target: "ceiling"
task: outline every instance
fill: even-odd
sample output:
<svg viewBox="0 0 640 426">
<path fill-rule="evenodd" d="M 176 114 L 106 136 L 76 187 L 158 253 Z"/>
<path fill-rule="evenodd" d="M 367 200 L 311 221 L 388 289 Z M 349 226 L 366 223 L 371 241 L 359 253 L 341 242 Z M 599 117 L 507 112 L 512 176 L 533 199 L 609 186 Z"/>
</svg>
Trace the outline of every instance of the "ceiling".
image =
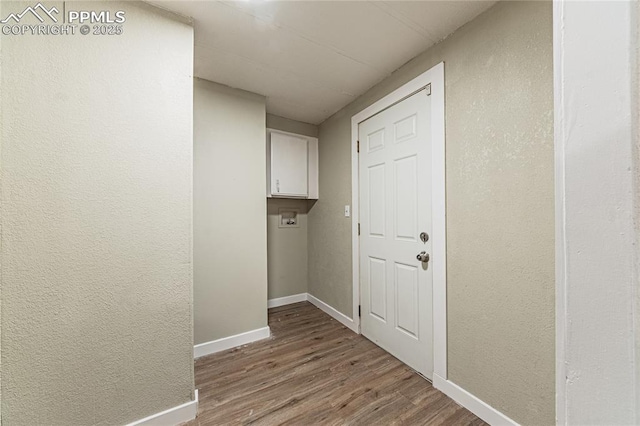
<svg viewBox="0 0 640 426">
<path fill-rule="evenodd" d="M 318 125 L 402 65 L 490 7 L 495 1 L 260 1 L 206 1 L 175 0 L 158 2 L 160 6 L 193 18 L 195 27 L 195 76 L 266 96 L 268 113 Z"/>
</svg>

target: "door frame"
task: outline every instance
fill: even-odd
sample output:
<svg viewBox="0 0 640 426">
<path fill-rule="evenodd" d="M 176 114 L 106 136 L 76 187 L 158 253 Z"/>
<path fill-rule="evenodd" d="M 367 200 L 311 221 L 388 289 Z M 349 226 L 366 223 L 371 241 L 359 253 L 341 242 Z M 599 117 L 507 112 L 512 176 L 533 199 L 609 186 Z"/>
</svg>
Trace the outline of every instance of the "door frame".
<svg viewBox="0 0 640 426">
<path fill-rule="evenodd" d="M 433 377 L 447 380 L 447 333 L 446 286 L 446 219 L 445 156 L 445 112 L 444 61 L 438 64 L 353 116 L 351 120 L 352 196 L 352 264 L 353 306 L 352 317 L 357 331 L 361 334 L 361 327 L 359 315 L 360 297 L 360 278 L 359 261 L 360 253 L 358 229 L 359 225 L 359 165 L 358 142 L 359 124 L 367 119 L 396 104 L 430 85 L 431 93 L 432 175 L 432 258 L 431 262 L 433 273 Z"/>
</svg>

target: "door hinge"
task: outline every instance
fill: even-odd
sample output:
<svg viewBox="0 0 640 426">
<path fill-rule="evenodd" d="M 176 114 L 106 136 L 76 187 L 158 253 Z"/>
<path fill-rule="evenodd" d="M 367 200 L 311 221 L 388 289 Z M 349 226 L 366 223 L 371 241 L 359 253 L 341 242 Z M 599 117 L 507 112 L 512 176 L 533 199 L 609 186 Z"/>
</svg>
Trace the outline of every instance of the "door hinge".
<svg viewBox="0 0 640 426">
<path fill-rule="evenodd" d="M 430 83 L 425 87 L 427 96 L 430 96 L 431 94 L 431 83 Z"/>
<path fill-rule="evenodd" d="M 360 223 L 358 223 L 358 237 L 360 234 Z"/>
<path fill-rule="evenodd" d="M 358 316 L 361 317 L 361 305 L 359 305 L 358 308 Z"/>
<path fill-rule="evenodd" d="M 360 143 L 361 142 L 357 141 L 357 153 L 361 152 L 360 151 Z"/>
</svg>

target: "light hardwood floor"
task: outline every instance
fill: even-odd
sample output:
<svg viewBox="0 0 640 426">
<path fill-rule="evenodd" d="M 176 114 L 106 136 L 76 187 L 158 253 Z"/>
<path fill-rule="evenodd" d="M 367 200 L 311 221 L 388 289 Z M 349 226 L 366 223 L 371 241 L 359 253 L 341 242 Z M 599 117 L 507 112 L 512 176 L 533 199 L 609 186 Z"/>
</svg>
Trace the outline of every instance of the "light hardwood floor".
<svg viewBox="0 0 640 426">
<path fill-rule="evenodd" d="M 198 417 L 186 425 L 226 425 L 230 424 L 289 425 L 486 425 L 479 418 L 457 404 L 408 367 L 365 338 L 354 333 L 309 303 L 304 302 L 268 310 L 272 338 L 198 359 L 195 363 L 195 380 L 199 395 Z"/>
</svg>

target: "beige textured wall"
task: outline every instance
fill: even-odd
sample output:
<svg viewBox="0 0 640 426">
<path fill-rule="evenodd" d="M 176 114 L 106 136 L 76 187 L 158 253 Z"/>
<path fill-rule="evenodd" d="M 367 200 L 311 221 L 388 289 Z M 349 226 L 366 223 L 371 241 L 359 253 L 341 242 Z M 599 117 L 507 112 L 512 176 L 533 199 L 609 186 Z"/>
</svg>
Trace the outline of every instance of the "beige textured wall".
<svg viewBox="0 0 640 426">
<path fill-rule="evenodd" d="M 266 122 L 267 128 L 270 128 L 313 137 L 318 137 L 318 126 L 286 118 L 271 114 L 266 114 Z"/>
<path fill-rule="evenodd" d="M 307 258 L 308 254 L 307 237 L 307 200 L 281 199 L 268 199 L 267 203 L 268 255 L 268 299 L 278 298 L 308 292 L 308 279 Z M 293 208 L 298 210 L 298 228 L 279 228 L 279 208 Z"/>
<path fill-rule="evenodd" d="M 125 32 L 120 36 L 2 36 L 1 118 L 2 154 L 2 422 L 7 425 L 91 425 L 124 424 L 192 400 L 193 393 L 191 215 L 192 185 L 192 106 L 193 28 L 143 3 L 67 3 L 66 8 L 126 10 Z M 2 2 L 2 17 L 27 5 Z"/>
<path fill-rule="evenodd" d="M 196 345 L 267 326 L 267 273 L 266 146 L 265 97 L 224 86 L 197 78 L 194 83 L 194 332 Z"/>
<path fill-rule="evenodd" d="M 636 175 L 635 188 L 635 212 L 636 236 L 640 236 L 640 2 L 636 2 L 636 12 L 632 16 L 632 28 L 635 28 L 636 45 L 632 58 L 636 61 L 634 62 L 636 79 L 635 102 L 636 107 L 635 114 L 636 118 L 635 127 L 636 134 L 635 163 L 635 171 Z M 640 389 L 640 315 L 636 315 L 636 343 L 635 347 L 636 361 L 636 389 Z M 637 283 L 636 298 L 636 313 L 640 313 L 640 247 L 636 246 L 636 268 L 635 270 Z M 637 392 L 636 418 L 640 418 L 640 392 Z"/>
<path fill-rule="evenodd" d="M 501 2 L 440 43 L 408 63 L 320 126 L 320 184 L 323 196 L 309 214 L 309 292 L 350 317 L 351 298 L 351 223 L 343 215 L 343 205 L 351 203 L 350 118 L 356 113 L 441 61 L 445 61 L 446 113 L 448 304 L 449 379 L 522 424 L 554 425 L 554 233 L 552 11 L 551 2 Z"/>
<path fill-rule="evenodd" d="M 635 171 L 635 191 L 634 202 L 635 232 L 636 238 L 640 237 L 640 2 L 636 2 L 635 9 L 631 14 L 632 23 L 630 27 L 634 30 L 635 45 L 632 45 L 632 50 L 631 54 L 633 74 L 635 74 L 635 78 L 633 82 L 635 89 L 633 94 L 632 101 L 635 106 L 633 112 L 635 116 L 635 134 L 636 142 L 634 150 L 635 162 L 634 173 Z M 635 309 L 636 315 L 635 327 L 636 333 L 635 340 L 635 367 L 636 373 L 635 377 L 636 389 L 640 387 L 640 315 L 636 314 L 640 312 L 640 248 L 636 243 L 635 260 L 635 278 L 637 286 L 636 291 Z M 636 418 L 640 420 L 640 392 L 636 392 Z"/>
<path fill-rule="evenodd" d="M 351 205 L 351 116 L 363 109 L 367 105 L 362 103 L 363 107 L 350 105 L 319 126 L 319 186 L 321 195 L 315 206 L 309 212 L 308 224 L 309 256 L 308 269 L 309 277 L 308 292 L 351 318 L 352 314 L 352 266 L 351 219 L 344 216 L 344 205 Z"/>
<path fill-rule="evenodd" d="M 2 355 L 1 357 L 2 351 L 2 288 L 3 282 L 2 275 L 0 272 L 0 426 L 2 425 Z M 1 101 L 3 95 L 2 80 L 2 37 L 0 37 L 0 123 L 3 123 L 3 104 Z M 1 198 L 1 194 L 2 182 L 1 178 L 2 162 L 2 147 L 4 138 L 4 134 L 0 129 L 0 200 Z M 3 258 L 1 249 L 2 227 L 2 204 L 0 204 L 0 271 L 2 271 L 2 258 Z M 2 7 L 0 4 L 0 13 L 2 13 Z"/>
<path fill-rule="evenodd" d="M 307 258 L 308 254 L 307 223 L 308 208 L 313 207 L 314 201 L 277 199 L 267 199 L 268 221 L 267 219 L 268 239 L 268 298 L 272 299 L 308 292 L 308 277 Z M 266 115 L 266 123 L 268 128 L 300 134 L 313 137 L 318 137 L 318 126 L 270 114 Z M 278 228 L 279 215 L 278 209 L 283 207 L 291 207 L 299 209 L 299 228 Z"/>
</svg>

